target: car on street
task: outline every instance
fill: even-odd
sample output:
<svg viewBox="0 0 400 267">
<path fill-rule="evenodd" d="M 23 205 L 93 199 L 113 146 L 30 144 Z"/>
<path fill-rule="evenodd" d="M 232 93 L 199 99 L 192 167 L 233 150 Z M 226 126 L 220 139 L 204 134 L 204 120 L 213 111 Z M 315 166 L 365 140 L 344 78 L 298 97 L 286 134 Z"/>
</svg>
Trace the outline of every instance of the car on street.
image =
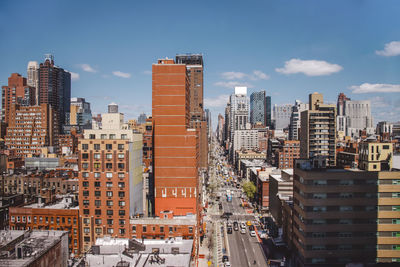
<svg viewBox="0 0 400 267">
<path fill-rule="evenodd" d="M 238 231 L 239 227 L 238 226 L 238 222 L 235 221 L 233 224 L 234 230 L 237 231 Z"/>
<path fill-rule="evenodd" d="M 246 234 L 246 228 L 241 228 L 241 231 L 240 229 L 241 234 Z"/>
<path fill-rule="evenodd" d="M 229 262 L 229 259 L 227 255 L 223 255 L 222 260 L 223 264 L 225 262 Z"/>
<path fill-rule="evenodd" d="M 243 222 L 241 222 L 240 228 L 243 229 L 247 228 L 246 227 L 246 224 Z"/>
<path fill-rule="evenodd" d="M 229 261 L 224 263 L 224 267 L 231 267 L 231 265 Z"/>
<path fill-rule="evenodd" d="M 250 236 L 255 237 L 256 235 L 256 234 L 254 230 L 250 230 L 250 232 L 249 230 Z"/>
<path fill-rule="evenodd" d="M 246 225 L 247 224 L 249 226 L 253 225 L 252 224 L 251 221 L 247 221 Z"/>
<path fill-rule="evenodd" d="M 232 227 L 227 227 L 227 232 L 228 234 L 232 234 Z"/>
</svg>

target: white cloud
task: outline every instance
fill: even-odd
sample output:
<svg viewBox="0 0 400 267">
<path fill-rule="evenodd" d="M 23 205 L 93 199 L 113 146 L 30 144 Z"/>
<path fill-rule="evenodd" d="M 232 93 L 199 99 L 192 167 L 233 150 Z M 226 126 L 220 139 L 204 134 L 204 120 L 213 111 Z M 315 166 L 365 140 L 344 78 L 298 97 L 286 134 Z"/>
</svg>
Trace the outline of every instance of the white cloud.
<svg viewBox="0 0 400 267">
<path fill-rule="evenodd" d="M 247 75 L 245 73 L 239 72 L 224 72 L 222 73 L 221 74 L 222 78 L 227 80 L 242 79 L 246 77 Z"/>
<path fill-rule="evenodd" d="M 221 73 L 222 78 L 226 80 L 234 80 L 249 79 L 254 81 L 259 80 L 266 80 L 270 78 L 268 75 L 259 70 L 255 70 L 251 73 L 253 74 L 248 74 L 241 72 L 225 72 Z"/>
<path fill-rule="evenodd" d="M 364 84 L 351 86 L 348 88 L 353 91 L 351 92 L 357 94 L 368 93 L 396 93 L 400 92 L 400 84 L 376 84 L 362 83 Z"/>
<path fill-rule="evenodd" d="M 80 76 L 79 73 L 70 72 L 71 76 L 71 80 L 74 81 L 75 81 L 79 80 Z"/>
<path fill-rule="evenodd" d="M 230 88 L 234 88 L 236 86 L 245 86 L 251 88 L 253 87 L 253 85 L 248 83 L 246 83 L 235 81 L 223 82 L 225 81 L 222 81 L 214 83 L 215 86 Z"/>
<path fill-rule="evenodd" d="M 344 68 L 337 64 L 333 64 L 325 61 L 317 60 L 303 60 L 294 58 L 285 62 L 285 66 L 282 68 L 276 68 L 275 71 L 281 73 L 285 74 L 289 74 L 302 73 L 308 76 L 318 76 L 329 75 L 340 71 Z"/>
<path fill-rule="evenodd" d="M 131 74 L 130 73 L 126 73 L 119 71 L 114 71 L 111 73 L 115 76 L 123 78 L 130 78 L 131 76 Z"/>
<path fill-rule="evenodd" d="M 95 73 L 98 71 L 96 70 L 88 64 L 80 64 L 79 66 L 81 67 L 83 71 L 94 73 Z"/>
<path fill-rule="evenodd" d="M 267 80 L 271 77 L 270 76 L 266 74 L 259 70 L 254 70 L 252 75 L 250 75 L 250 79 L 255 80 Z"/>
<path fill-rule="evenodd" d="M 391 104 L 390 101 L 386 100 L 384 97 L 380 96 L 376 96 L 368 99 L 371 101 L 371 106 L 374 108 L 382 108 L 387 107 Z"/>
<path fill-rule="evenodd" d="M 220 95 L 215 98 L 205 98 L 204 101 L 205 107 L 213 108 L 218 107 L 222 107 L 226 106 L 227 103 L 229 98 L 229 95 L 227 95 L 223 94 L 225 95 Z"/>
<path fill-rule="evenodd" d="M 385 44 L 384 49 L 382 50 L 378 50 L 374 52 L 378 55 L 390 57 L 388 56 L 396 56 L 400 55 L 400 41 L 392 41 L 392 42 Z"/>
</svg>

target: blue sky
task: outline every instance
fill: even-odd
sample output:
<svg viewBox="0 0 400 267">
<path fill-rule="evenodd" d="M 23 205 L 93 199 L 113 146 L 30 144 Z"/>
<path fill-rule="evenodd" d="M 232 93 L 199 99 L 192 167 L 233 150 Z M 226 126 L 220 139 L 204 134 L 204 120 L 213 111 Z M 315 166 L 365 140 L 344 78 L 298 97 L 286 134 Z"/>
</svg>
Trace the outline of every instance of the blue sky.
<svg viewBox="0 0 400 267">
<path fill-rule="evenodd" d="M 360 0 L 324 1 L 106 1 L 10 1 L 2 0 L 0 4 L 0 84 L 5 86 L 11 73 L 18 72 L 25 76 L 27 63 L 31 60 L 42 62 L 45 53 L 54 54 L 56 64 L 74 73 L 75 79 L 72 83 L 72 96 L 85 97 L 92 105 L 93 113 L 105 112 L 107 104 L 113 101 L 120 105 L 120 110 L 126 114 L 126 119 L 135 118 L 142 112 L 151 114 L 151 66 L 159 57 L 173 57 L 178 53 L 203 53 L 205 62 L 205 106 L 210 108 L 215 118 L 218 112 L 222 113 L 228 96 L 233 92 L 234 85 L 248 85 L 250 93 L 262 89 L 272 96 L 273 104 L 293 103 L 297 99 L 307 101 L 308 94 L 317 91 L 323 93 L 327 101 L 335 102 L 340 91 L 355 100 L 372 99 L 374 120 L 400 120 L 400 2 L 396 1 L 366 1 Z"/>
</svg>

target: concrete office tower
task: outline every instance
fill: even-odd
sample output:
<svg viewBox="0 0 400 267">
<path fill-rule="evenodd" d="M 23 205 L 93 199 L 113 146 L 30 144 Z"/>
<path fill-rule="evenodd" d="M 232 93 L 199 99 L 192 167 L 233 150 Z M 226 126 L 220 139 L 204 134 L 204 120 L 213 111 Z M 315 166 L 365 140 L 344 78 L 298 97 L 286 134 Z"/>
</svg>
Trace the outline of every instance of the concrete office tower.
<svg viewBox="0 0 400 267">
<path fill-rule="evenodd" d="M 308 104 L 304 103 L 303 103 L 299 100 L 295 100 L 295 104 L 292 108 L 292 112 L 290 117 L 289 132 L 289 140 L 299 140 L 299 130 L 301 126 L 301 122 L 300 115 L 302 111 L 308 110 Z"/>
<path fill-rule="evenodd" d="M 283 129 L 288 128 L 288 127 L 290 123 L 290 119 L 292 111 L 292 106 L 291 104 L 277 105 L 275 104 L 273 109 L 275 124 L 275 129 Z"/>
<path fill-rule="evenodd" d="M 85 101 L 85 98 L 78 98 L 74 97 L 76 98 L 71 98 L 70 117 L 69 121 L 70 125 L 74 125 L 79 126 L 85 129 L 90 129 L 92 125 L 92 115 L 90 105 L 90 103 Z"/>
<path fill-rule="evenodd" d="M 137 123 L 140 124 L 144 124 L 146 121 L 147 117 L 145 113 L 141 113 L 138 118 Z"/>
<path fill-rule="evenodd" d="M 225 122 L 224 118 L 220 113 L 218 116 L 218 121 L 216 133 L 218 142 L 219 142 L 221 145 L 224 139 L 224 134 Z"/>
<path fill-rule="evenodd" d="M 229 129 L 230 133 L 229 141 L 230 140 L 230 159 L 233 163 L 235 153 L 234 148 L 235 148 L 233 144 L 234 140 L 234 134 L 236 130 L 245 130 L 249 119 L 249 98 L 247 95 L 247 87 L 235 87 L 235 93 L 230 96 L 230 110 L 229 112 L 230 116 L 229 121 L 230 125 Z"/>
<path fill-rule="evenodd" d="M 142 134 L 134 134 L 132 130 L 122 129 L 122 124 L 115 123 L 108 120 L 103 120 L 103 129 L 95 130 L 85 130 L 83 138 L 79 139 L 79 192 L 80 222 L 83 230 L 82 237 L 83 250 L 87 251 L 97 238 L 107 235 L 114 237 L 122 237 L 129 238 L 129 217 L 145 213 L 145 200 L 143 187 L 142 166 Z"/>
<path fill-rule="evenodd" d="M 243 149 L 248 150 L 257 149 L 259 144 L 258 141 L 258 130 L 256 129 L 248 129 L 244 130 L 236 130 L 234 134 L 233 150 L 236 151 Z"/>
<path fill-rule="evenodd" d="M 271 130 L 273 126 L 271 112 L 271 96 L 266 96 L 266 116 L 265 114 L 266 122 L 266 126 L 270 128 Z"/>
<path fill-rule="evenodd" d="M 190 104 L 189 99 L 190 89 L 187 69 L 185 64 L 175 64 L 174 59 L 159 59 L 157 63 L 152 65 L 152 116 L 154 123 L 154 173 L 155 215 L 164 218 L 164 216 L 177 215 L 197 214 L 199 210 L 198 205 L 199 186 L 198 175 L 198 137 L 195 129 L 190 129 Z"/>
<path fill-rule="evenodd" d="M 253 92 L 250 96 L 250 123 L 253 125 L 260 123 L 265 126 L 266 124 L 266 93 L 265 91 L 262 91 L 258 92 Z"/>
<path fill-rule="evenodd" d="M 55 138 L 58 134 L 57 129 L 54 124 L 54 113 L 50 105 L 42 104 L 39 106 L 23 106 L 19 107 L 15 104 L 11 106 L 10 114 L 10 118 L 5 139 L 5 143 L 9 149 L 14 150 L 17 156 L 25 157 L 29 155 L 40 156 L 42 148 L 50 146 L 56 146 L 57 144 Z"/>
<path fill-rule="evenodd" d="M 108 113 L 118 113 L 118 105 L 115 103 L 113 102 L 109 104 L 108 107 Z"/>
<path fill-rule="evenodd" d="M 203 97 L 204 93 L 203 74 L 204 65 L 203 60 L 203 56 L 200 54 L 177 54 L 176 57 L 176 64 L 185 64 L 188 73 L 189 85 L 189 91 L 190 99 L 189 103 L 190 115 L 190 128 L 195 128 L 193 129 L 199 130 L 199 167 L 204 168 L 208 168 L 208 142 L 207 137 L 209 134 L 210 127 L 208 127 L 207 120 L 204 116 L 204 101 Z"/>
<path fill-rule="evenodd" d="M 375 129 L 374 129 L 372 124 L 373 122 L 371 112 L 371 104 L 369 100 L 359 101 L 355 101 L 348 98 L 341 92 L 338 97 L 337 108 L 338 112 L 337 119 L 337 131 L 342 131 L 347 136 L 354 138 L 360 137 L 360 131 L 366 130 L 367 134 L 373 134 Z"/>
<path fill-rule="evenodd" d="M 300 158 L 308 159 L 320 156 L 326 157 L 327 161 L 327 166 L 336 166 L 336 109 L 335 105 L 323 104 L 323 95 L 318 93 L 309 94 L 309 109 L 301 112 L 300 154 Z"/>
<path fill-rule="evenodd" d="M 27 70 L 28 76 L 27 82 L 28 86 L 34 87 L 35 89 L 35 104 L 37 105 L 39 102 L 39 64 L 35 61 L 29 61 Z"/>
<path fill-rule="evenodd" d="M 12 105 L 25 106 L 35 105 L 35 88 L 27 85 L 26 78 L 22 77 L 19 73 L 12 73 L 8 80 L 8 86 L 2 86 L 2 112 L 1 116 L 3 122 L 8 123 L 10 119 L 11 113 Z"/>
<path fill-rule="evenodd" d="M 385 133 L 389 134 L 390 137 L 393 133 L 393 123 L 392 123 L 385 121 L 380 121 L 382 122 L 378 122 L 376 129 L 376 133 L 377 135 L 381 135 Z"/>
<path fill-rule="evenodd" d="M 35 104 L 38 104 L 39 102 L 39 66 L 38 62 L 34 61 L 30 61 L 28 62 L 27 71 L 27 77 L 28 75 L 27 81 L 27 85 L 35 88 Z"/>
<path fill-rule="evenodd" d="M 60 131 L 62 130 L 62 126 L 66 124 L 70 111 L 71 89 L 71 74 L 63 69 L 54 65 L 54 59 L 52 55 L 48 54 L 47 53 L 44 63 L 41 63 L 39 69 L 39 104 L 49 104 L 53 109 L 55 113 L 55 125 L 59 127 Z"/>
<path fill-rule="evenodd" d="M 230 102 L 228 102 L 225 108 L 225 118 L 224 135 L 224 140 L 223 144 L 226 150 L 227 149 L 229 148 L 230 138 L 231 134 L 229 133 L 231 132 L 230 127 L 231 126 L 230 121 L 231 118 L 230 113 L 231 107 Z M 229 99 L 228 101 L 230 101 Z"/>
</svg>

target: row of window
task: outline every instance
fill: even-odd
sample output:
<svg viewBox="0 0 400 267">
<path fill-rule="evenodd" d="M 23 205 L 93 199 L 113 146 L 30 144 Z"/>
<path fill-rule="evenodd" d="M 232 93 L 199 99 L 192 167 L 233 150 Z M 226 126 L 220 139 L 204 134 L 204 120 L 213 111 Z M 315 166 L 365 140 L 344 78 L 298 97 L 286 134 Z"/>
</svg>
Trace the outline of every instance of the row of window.
<svg viewBox="0 0 400 267">
<path fill-rule="evenodd" d="M 71 217 L 68 217 L 67 220 L 66 219 L 65 217 L 56 217 L 38 216 L 33 216 L 33 222 L 36 223 L 37 223 L 39 217 L 39 223 L 44 223 L 42 222 L 49 223 L 49 219 L 50 219 L 50 223 L 53 224 L 55 218 L 56 223 L 59 224 L 61 220 L 61 223 L 66 223 L 66 221 L 68 222 L 68 224 L 71 224 Z M 11 216 L 11 222 L 26 222 L 31 223 L 31 216 Z M 73 218 L 73 224 L 75 224 L 77 223 L 77 219 L 75 218 Z"/>
<path fill-rule="evenodd" d="M 124 169 L 125 167 L 125 163 L 117 163 L 117 168 L 120 169 Z M 107 169 L 111 169 L 113 168 L 113 164 L 111 163 L 105 163 L 105 168 Z M 93 167 L 96 169 L 100 169 L 101 167 L 101 163 L 93 163 Z M 88 169 L 89 167 L 89 163 L 82 163 L 82 169 Z"/>
<path fill-rule="evenodd" d="M 89 153 L 82 153 L 82 159 L 89 159 Z M 94 153 L 94 159 L 101 159 L 101 154 L 99 153 Z M 125 155 L 124 153 L 118 153 L 117 157 L 119 158 L 117 159 L 124 159 Z M 113 154 L 111 153 L 106 153 L 105 156 L 106 154 L 106 159 L 111 159 L 113 158 Z"/>
<path fill-rule="evenodd" d="M 101 191 L 94 191 L 94 196 L 97 197 L 101 197 Z M 113 197 L 113 191 L 106 191 L 106 196 L 109 197 Z M 125 197 L 125 193 L 124 191 L 120 191 L 119 193 L 118 191 L 118 197 L 123 198 L 121 197 Z M 83 190 L 83 196 L 88 197 L 89 195 L 89 191 L 85 190 L 84 192 Z"/>
<path fill-rule="evenodd" d="M 102 219 L 98 218 L 95 219 L 95 224 L 97 225 L 101 225 L 102 223 Z M 89 218 L 85 218 L 84 217 L 83 222 L 85 225 L 90 224 L 90 220 Z M 114 220 L 112 219 L 108 219 L 106 220 L 107 224 L 112 225 L 114 224 Z M 125 225 L 125 220 L 123 219 L 119 219 L 119 225 Z"/>
<path fill-rule="evenodd" d="M 106 178 L 113 178 L 113 173 L 111 172 L 106 172 Z M 101 173 L 99 172 L 94 172 L 94 178 L 99 178 L 101 177 Z M 89 177 L 89 173 L 87 172 L 82 172 L 82 176 L 83 178 L 87 178 Z M 119 173 L 118 174 L 118 178 L 125 178 L 125 173 L 121 172 Z"/>
<path fill-rule="evenodd" d="M 171 233 L 176 232 L 178 228 L 170 226 L 168 227 L 169 233 Z M 147 233 L 147 226 L 142 226 L 142 231 L 143 233 Z M 137 229 L 137 226 L 135 225 L 133 226 L 132 227 L 132 232 L 135 233 L 136 233 Z M 164 233 L 164 226 L 160 226 L 159 229 L 160 229 L 160 233 Z M 150 228 L 152 232 L 154 232 L 156 231 L 156 227 L 154 226 L 152 227 L 148 227 Z M 189 227 L 188 229 L 189 233 L 193 233 L 193 227 Z"/>
<path fill-rule="evenodd" d="M 82 150 L 88 150 L 89 148 L 89 144 L 82 144 Z M 112 144 L 106 144 L 105 147 L 106 145 L 106 150 L 112 150 L 113 146 Z M 124 148 L 124 144 L 118 144 L 117 146 L 118 150 L 123 150 Z M 100 144 L 94 144 L 94 150 L 101 150 L 100 148 Z"/>
<path fill-rule="evenodd" d="M 110 216 L 114 215 L 114 211 L 112 210 L 106 210 L 106 215 Z M 96 215 L 100 215 L 102 214 L 102 210 L 100 209 L 96 209 L 94 210 L 95 214 Z M 90 213 L 89 209 L 83 209 L 83 214 L 85 215 L 89 215 Z M 123 216 L 125 216 L 125 210 L 119 210 L 118 213 L 118 215 Z"/>
<path fill-rule="evenodd" d="M 106 202 L 106 206 L 112 207 L 113 205 L 113 201 L 111 200 L 107 200 Z M 101 200 L 95 200 L 94 202 L 95 206 L 100 207 L 101 205 Z M 118 201 L 118 206 L 123 207 L 125 206 L 125 201 Z M 90 201 L 88 200 L 83 200 L 83 205 L 87 206 L 90 205 Z"/>
</svg>

